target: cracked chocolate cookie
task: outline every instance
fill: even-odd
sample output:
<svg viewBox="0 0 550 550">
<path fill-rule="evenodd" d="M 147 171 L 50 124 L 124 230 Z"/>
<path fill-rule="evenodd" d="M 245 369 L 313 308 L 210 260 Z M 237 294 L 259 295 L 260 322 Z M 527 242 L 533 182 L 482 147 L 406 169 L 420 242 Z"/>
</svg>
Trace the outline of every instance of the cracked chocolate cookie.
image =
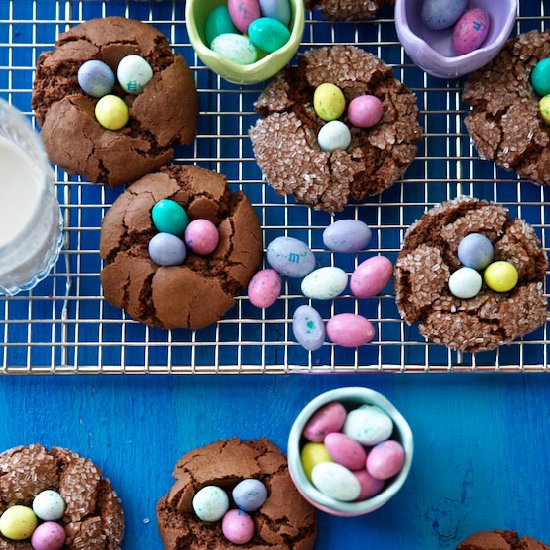
<svg viewBox="0 0 550 550">
<path fill-rule="evenodd" d="M 550 546 L 526 536 L 519 538 L 517 532 L 509 530 L 497 530 L 495 531 L 484 531 L 473 534 L 457 546 L 455 550 L 550 550 Z"/>
<path fill-rule="evenodd" d="M 60 522 L 64 528 L 67 536 L 63 548 L 67 550 L 117 550 L 121 548 L 124 531 L 123 511 L 118 498 L 107 479 L 102 478 L 101 470 L 91 461 L 69 450 L 53 446 L 49 451 L 40 444 L 14 448 L 0 454 L 0 512 L 4 512 L 9 506 L 18 505 L 32 506 L 33 499 L 42 492 L 48 490 L 56 491 L 63 499 L 66 506 L 64 515 Z M 0 550 L 32 550 L 31 541 L 12 541 L 0 535 Z"/>
<path fill-rule="evenodd" d="M 396 0 L 305 0 L 306 9 L 310 9 L 317 8 L 321 10 L 326 17 L 337 20 L 366 20 L 374 18 L 382 6 L 387 5 L 393 6 Z"/>
<path fill-rule="evenodd" d="M 526 334 L 545 323 L 547 316 L 547 300 L 543 292 L 547 263 L 547 258 L 533 229 L 523 221 L 510 218 L 507 210 L 499 205 L 471 198 L 462 197 L 442 204 L 429 211 L 407 231 L 394 271 L 396 300 L 400 313 L 408 324 L 420 322 L 420 331 L 423 336 L 454 349 L 473 352 L 492 349 Z M 471 299 L 459 299 L 451 294 L 448 284 L 450 275 L 461 267 L 457 252 L 460 241 L 470 233 L 482 233 L 493 243 L 496 261 L 507 261 L 516 268 L 519 276 L 517 284 L 511 291 L 501 293 L 493 291 L 484 284 L 480 292 Z"/>
<path fill-rule="evenodd" d="M 474 109 L 466 118 L 465 122 L 480 156 L 485 159 L 494 160 L 496 164 L 518 174 L 522 177 L 541 184 L 550 184 L 550 127 L 546 125 L 539 115 L 539 98 L 530 84 L 531 71 L 540 60 L 550 56 L 550 31 L 533 31 L 508 41 L 505 47 L 492 62 L 472 75 L 466 84 L 462 98 Z"/>
<path fill-rule="evenodd" d="M 183 57 L 172 53 L 167 38 L 151 26 L 137 21 L 120 17 L 109 17 L 88 21 L 59 36 L 54 51 L 43 53 L 38 59 L 32 102 L 50 160 L 69 173 L 82 175 L 95 183 L 103 183 L 113 186 L 130 183 L 172 161 L 175 145 L 191 143 L 195 137 L 198 111 L 198 101 L 192 74 Z M 83 63 L 92 59 L 102 60 L 116 73 L 117 65 L 124 56 L 138 54 L 146 59 L 153 69 L 153 77 L 140 95 L 127 94 L 117 83 L 112 93 L 125 101 L 130 111 L 130 121 L 121 131 L 111 131 L 104 128 L 96 121 L 94 110 L 98 100 L 86 95 L 80 88 L 77 78 L 78 70 Z"/>
<path fill-rule="evenodd" d="M 291 481 L 285 456 L 268 439 L 241 441 L 238 437 L 210 444 L 186 454 L 178 461 L 173 476 L 176 480 L 169 493 L 158 502 L 157 519 L 165 550 L 177 550 L 181 548 L 228 550 L 243 548 L 259 550 L 313 550 L 316 534 L 316 518 L 314 508 L 302 498 Z M 205 486 L 214 485 L 223 489 L 229 494 L 242 479 L 258 479 L 268 488 L 268 498 L 259 510 L 251 513 L 255 524 L 255 536 L 249 543 L 237 546 L 224 539 L 221 528 L 221 522 L 207 523 L 198 519 L 192 508 L 192 499 L 196 492 Z"/>
<path fill-rule="evenodd" d="M 112 305 L 123 308 L 132 318 L 143 323 L 164 328 L 202 328 L 219 320 L 235 303 L 234 297 L 245 287 L 259 266 L 263 253 L 262 233 L 257 216 L 247 197 L 242 192 L 230 193 L 224 175 L 195 166 L 170 166 L 162 169 L 160 173 L 147 175 L 128 188 L 115 202 L 102 222 L 100 252 L 105 264 L 101 277 L 105 297 Z M 183 265 L 160 267 L 150 257 L 148 251 L 149 242 L 156 233 L 151 214 L 154 205 L 163 199 L 170 199 L 183 206 L 190 219 L 208 219 L 219 228 L 219 245 L 209 256 L 199 256 L 189 251 Z"/>
<path fill-rule="evenodd" d="M 256 159 L 267 180 L 279 195 L 294 194 L 295 198 L 318 210 L 330 212 L 340 211 L 352 199 L 358 201 L 369 195 L 379 194 L 401 177 L 415 157 L 417 149 L 416 143 L 421 137 L 421 128 L 417 121 L 419 113 L 414 95 L 400 82 L 393 78 L 391 69 L 377 57 L 351 46 L 337 46 L 309 51 L 300 56 L 298 66 L 281 71 L 264 91 L 256 104 L 256 110 L 262 117 L 250 131 Z M 322 83 L 333 83 L 341 89 L 348 105 L 356 97 L 368 94 L 378 97 L 384 105 L 384 118 L 374 127 L 365 129 L 353 127 L 346 113 L 341 120 L 351 129 L 352 142 L 346 150 L 337 150 L 331 153 L 323 152 L 318 146 L 317 135 L 324 123 L 316 114 L 313 105 L 314 90 Z"/>
</svg>

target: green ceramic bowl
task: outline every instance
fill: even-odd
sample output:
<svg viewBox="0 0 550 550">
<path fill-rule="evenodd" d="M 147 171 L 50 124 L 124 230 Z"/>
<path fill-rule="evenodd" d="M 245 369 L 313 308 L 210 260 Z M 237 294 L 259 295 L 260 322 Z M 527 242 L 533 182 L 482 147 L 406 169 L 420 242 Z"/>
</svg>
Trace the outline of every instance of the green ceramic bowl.
<svg viewBox="0 0 550 550">
<path fill-rule="evenodd" d="M 226 4 L 227 0 L 187 0 L 186 7 L 186 25 L 191 44 L 199 57 L 210 69 L 232 83 L 241 84 L 255 84 L 267 80 L 288 64 L 298 49 L 304 30 L 304 0 L 289 0 L 291 8 L 291 20 L 290 24 L 291 36 L 287 44 L 274 53 L 267 56 L 250 65 L 240 65 L 229 60 L 209 49 L 204 38 L 204 32 L 206 20 L 210 12 L 219 5 Z"/>
</svg>

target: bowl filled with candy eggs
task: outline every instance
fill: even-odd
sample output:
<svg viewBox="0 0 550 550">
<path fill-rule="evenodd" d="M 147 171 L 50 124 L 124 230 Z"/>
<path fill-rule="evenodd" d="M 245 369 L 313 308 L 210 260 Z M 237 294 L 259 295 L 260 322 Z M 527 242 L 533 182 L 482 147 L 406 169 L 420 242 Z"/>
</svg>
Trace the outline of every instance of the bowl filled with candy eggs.
<svg viewBox="0 0 550 550">
<path fill-rule="evenodd" d="M 367 514 L 381 507 L 400 490 L 410 471 L 414 448 L 412 431 L 403 416 L 383 395 L 365 387 L 348 387 L 329 391 L 318 396 L 305 406 L 296 419 L 289 434 L 287 454 L 290 475 L 299 492 L 315 507 L 332 515 L 351 517 Z"/>
</svg>

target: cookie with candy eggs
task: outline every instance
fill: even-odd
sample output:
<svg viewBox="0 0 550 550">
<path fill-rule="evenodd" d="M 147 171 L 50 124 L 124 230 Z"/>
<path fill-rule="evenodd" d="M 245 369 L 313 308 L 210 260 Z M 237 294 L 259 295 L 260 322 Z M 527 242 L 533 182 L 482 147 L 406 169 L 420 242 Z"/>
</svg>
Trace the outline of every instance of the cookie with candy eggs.
<svg viewBox="0 0 550 550">
<path fill-rule="evenodd" d="M 493 531 L 484 531 L 475 533 L 460 543 L 455 550 L 550 550 L 550 546 L 540 541 L 531 538 L 526 535 L 520 538 L 517 532 L 510 530 L 497 530 Z"/>
<path fill-rule="evenodd" d="M 336 20 L 366 20 L 374 18 L 382 7 L 386 5 L 393 7 L 395 0 L 305 0 L 305 4 L 307 9 L 317 8 L 321 10 L 324 16 Z"/>
</svg>

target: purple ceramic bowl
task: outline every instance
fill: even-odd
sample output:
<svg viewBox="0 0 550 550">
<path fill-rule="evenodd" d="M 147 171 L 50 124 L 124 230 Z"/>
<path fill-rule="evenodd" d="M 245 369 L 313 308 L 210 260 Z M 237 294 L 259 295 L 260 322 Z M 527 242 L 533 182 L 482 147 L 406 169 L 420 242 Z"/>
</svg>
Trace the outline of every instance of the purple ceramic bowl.
<svg viewBox="0 0 550 550">
<path fill-rule="evenodd" d="M 466 55 L 457 55 L 454 51 L 452 43 L 453 27 L 439 31 L 431 30 L 425 26 L 420 16 L 423 0 L 396 0 L 395 11 L 395 23 L 398 37 L 406 52 L 418 66 L 431 75 L 442 78 L 455 78 L 474 71 L 482 67 L 491 61 L 503 47 L 512 29 L 517 11 L 517 0 L 470 0 L 469 9 L 482 8 L 489 12 L 491 16 L 491 26 L 488 37 L 481 48 Z"/>
</svg>

